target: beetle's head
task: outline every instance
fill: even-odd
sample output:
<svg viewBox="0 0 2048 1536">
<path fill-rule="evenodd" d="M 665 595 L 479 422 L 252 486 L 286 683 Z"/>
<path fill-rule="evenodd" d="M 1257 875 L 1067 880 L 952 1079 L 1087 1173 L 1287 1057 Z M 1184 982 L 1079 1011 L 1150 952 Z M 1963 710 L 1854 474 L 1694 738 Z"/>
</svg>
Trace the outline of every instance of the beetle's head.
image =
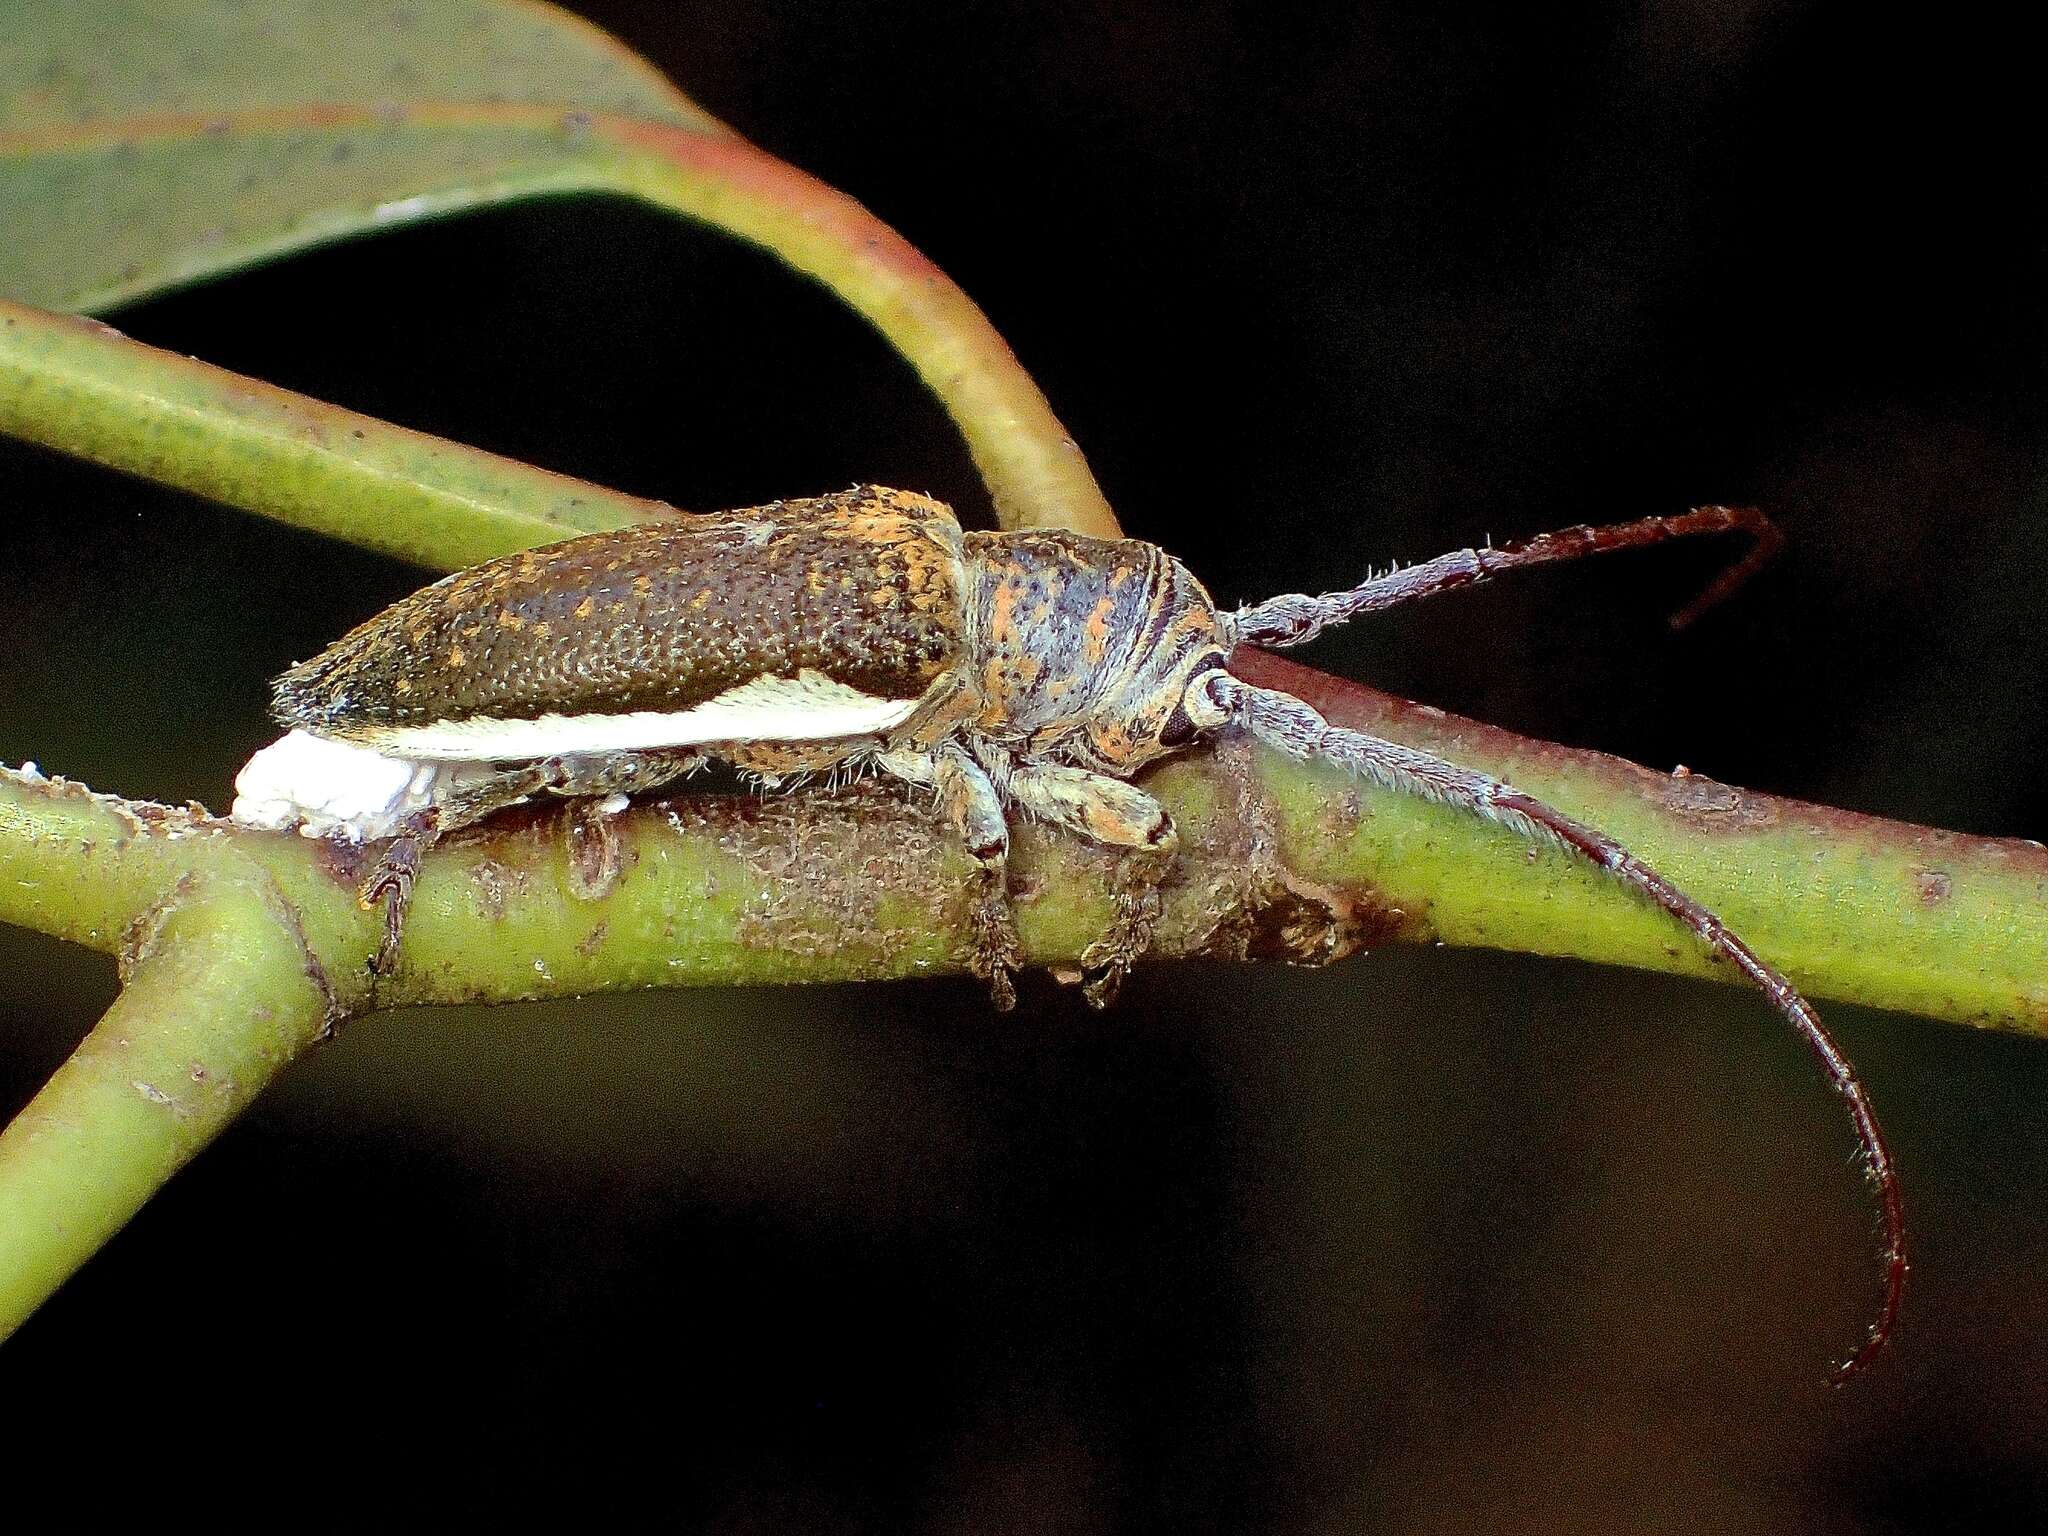
<svg viewBox="0 0 2048 1536">
<path fill-rule="evenodd" d="M 1161 573 L 1147 633 L 1128 649 L 1123 665 L 1094 701 L 1070 752 L 1089 767 L 1121 776 L 1192 744 L 1228 717 L 1208 694 L 1203 680 L 1224 670 L 1232 643 L 1226 615 L 1220 614 L 1202 584 L 1176 560 L 1167 559 Z"/>
</svg>

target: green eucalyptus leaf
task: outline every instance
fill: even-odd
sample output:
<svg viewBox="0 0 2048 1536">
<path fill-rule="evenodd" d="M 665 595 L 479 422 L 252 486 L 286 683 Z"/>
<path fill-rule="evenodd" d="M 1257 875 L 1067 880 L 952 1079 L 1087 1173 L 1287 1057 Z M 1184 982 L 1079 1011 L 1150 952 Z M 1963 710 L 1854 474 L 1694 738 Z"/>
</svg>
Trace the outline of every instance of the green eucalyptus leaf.
<svg viewBox="0 0 2048 1536">
<path fill-rule="evenodd" d="M 720 139 L 731 135 L 617 40 L 562 11 L 523 0 L 266 0 L 261 5 L 234 0 L 3 0 L 0 12 L 0 294 L 51 308 L 95 310 L 317 243 L 497 200 L 607 184 L 589 120 L 608 114 Z"/>
</svg>

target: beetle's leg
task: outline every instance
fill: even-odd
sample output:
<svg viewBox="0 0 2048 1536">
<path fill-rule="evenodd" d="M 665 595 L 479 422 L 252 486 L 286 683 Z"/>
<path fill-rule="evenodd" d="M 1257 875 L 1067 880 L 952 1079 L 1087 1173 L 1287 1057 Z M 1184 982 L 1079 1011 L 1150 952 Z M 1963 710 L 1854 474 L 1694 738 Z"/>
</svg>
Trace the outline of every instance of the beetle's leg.
<svg viewBox="0 0 2048 1536">
<path fill-rule="evenodd" d="M 421 859 L 438 835 L 438 813 L 430 808 L 406 819 L 397 834 L 385 843 L 358 893 L 359 906 L 370 911 L 382 904 L 385 931 L 369 964 L 373 975 L 383 976 L 395 969 L 399 945 Z"/>
<path fill-rule="evenodd" d="M 978 865 L 978 886 L 971 915 L 973 972 L 989 985 L 994 1006 L 1001 1012 L 1014 1008 L 1016 997 L 1013 974 L 1024 962 L 1008 897 L 1009 834 L 1001 800 L 988 774 L 957 743 L 944 742 L 928 753 L 904 748 L 879 754 L 876 761 L 886 771 L 911 783 L 935 787 L 947 818 Z"/>
<path fill-rule="evenodd" d="M 378 975 L 394 969 L 414 882 L 425 853 L 441 838 L 543 792 L 582 797 L 632 793 L 654 788 L 702 764 L 702 754 L 679 750 L 544 759 L 491 776 L 406 819 L 383 848 L 359 892 L 359 903 L 366 909 L 383 904 L 385 932 L 371 966 Z"/>
<path fill-rule="evenodd" d="M 1237 610 L 1228 617 L 1235 636 L 1245 643 L 1281 648 L 1305 643 L 1325 628 L 1368 613 L 1481 582 L 1508 571 L 1695 536 L 1741 531 L 1755 541 L 1743 559 L 1723 572 L 1704 592 L 1672 617 L 1672 627 L 1682 628 L 1733 591 L 1769 559 L 1783 543 L 1782 533 L 1758 509 L 1708 506 L 1682 514 L 1601 527 L 1579 526 L 1496 547 L 1460 550 L 1370 579 L 1351 590 L 1312 596 L 1291 593 Z"/>
<path fill-rule="evenodd" d="M 1159 884 L 1170 864 L 1179 839 L 1169 816 L 1156 799 L 1127 782 L 1071 766 L 1016 758 L 984 745 L 977 752 L 1004 794 L 1027 812 L 1120 851 L 1119 868 L 1113 884 L 1114 914 L 1110 927 L 1081 957 L 1084 994 L 1093 1007 L 1107 1007 L 1133 963 L 1149 946 L 1160 911 Z"/>
<path fill-rule="evenodd" d="M 1880 1206 L 1885 1241 L 1880 1256 L 1882 1295 L 1879 1312 L 1862 1347 L 1835 1374 L 1838 1383 L 1867 1364 L 1889 1340 L 1896 1322 L 1907 1268 L 1903 1205 L 1895 1167 L 1865 1089 L 1854 1068 L 1812 1008 L 1783 975 L 1760 958 L 1715 915 L 1607 835 L 1578 822 L 1504 782 L 1406 746 L 1330 725 L 1316 709 L 1290 695 L 1248 685 L 1226 673 L 1213 673 L 1199 684 L 1209 702 L 1270 746 L 1298 759 L 1333 763 L 1382 786 L 1468 811 L 1504 826 L 1530 841 L 1554 846 L 1585 859 L 1629 891 L 1662 909 L 1755 983 L 1815 1054 L 1830 1086 L 1843 1099 L 1860 1144 L 1864 1170 Z"/>
<path fill-rule="evenodd" d="M 709 759 L 697 750 L 680 748 L 613 752 L 551 759 L 557 775 L 546 786 L 548 792 L 569 801 L 565 829 L 568 855 L 567 872 L 571 891 L 582 899 L 596 899 L 612 890 L 622 867 L 621 848 L 614 818 L 626 809 L 629 796 L 653 790 L 704 766 Z"/>
<path fill-rule="evenodd" d="M 776 789 L 789 780 L 809 775 L 832 775 L 836 770 L 851 769 L 880 745 L 874 737 L 824 739 L 819 741 L 719 743 L 709 749 L 710 755 L 734 767 L 764 789 Z"/>
<path fill-rule="evenodd" d="M 359 905 L 368 910 L 383 904 L 384 934 L 371 964 L 374 974 L 387 975 L 395 968 L 400 940 L 421 859 L 440 837 L 526 799 L 546 787 L 557 770 L 552 763 L 539 763 L 495 775 L 405 819 L 394 836 L 385 843 L 358 894 Z"/>
</svg>

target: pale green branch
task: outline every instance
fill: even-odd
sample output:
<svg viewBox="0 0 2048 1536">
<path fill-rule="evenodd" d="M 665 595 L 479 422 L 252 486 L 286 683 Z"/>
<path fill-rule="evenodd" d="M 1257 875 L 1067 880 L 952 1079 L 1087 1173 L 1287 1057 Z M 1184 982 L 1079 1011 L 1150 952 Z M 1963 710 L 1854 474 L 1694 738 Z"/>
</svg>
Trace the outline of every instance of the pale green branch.
<svg viewBox="0 0 2048 1536">
<path fill-rule="evenodd" d="M 433 568 L 472 563 L 512 550 L 667 513 L 673 509 L 400 427 L 127 339 L 109 326 L 0 300 L 0 431 L 277 520 Z"/>
<path fill-rule="evenodd" d="M 120 941 L 124 986 L 106 1015 L 0 1138 L 0 1338 L 9 1333 L 116 1232 L 168 1178 L 225 1127 L 329 1023 L 330 1002 L 306 949 L 296 940 L 294 915 L 263 871 L 250 867 L 235 873 L 192 874 L 172 884 L 159 904 L 141 913 Z"/>
</svg>

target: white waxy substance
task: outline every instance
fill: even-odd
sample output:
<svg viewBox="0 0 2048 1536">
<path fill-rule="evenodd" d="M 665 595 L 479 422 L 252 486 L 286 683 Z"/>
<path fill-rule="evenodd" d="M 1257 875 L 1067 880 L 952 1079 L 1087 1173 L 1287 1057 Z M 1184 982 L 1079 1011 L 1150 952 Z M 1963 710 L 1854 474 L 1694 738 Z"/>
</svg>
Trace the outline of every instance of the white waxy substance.
<svg viewBox="0 0 2048 1536">
<path fill-rule="evenodd" d="M 499 773 L 496 763 L 566 755 L 636 751 L 729 741 L 799 741 L 882 735 L 910 717 L 920 700 L 873 697 L 807 668 L 793 678 L 757 677 L 687 711 L 543 716 L 526 720 L 481 718 L 377 731 L 374 745 L 344 742 L 295 730 L 253 756 L 238 775 L 232 818 L 246 826 L 364 843 L 394 836 L 405 819 Z M 605 813 L 624 808 L 626 797 L 612 794 L 600 807 Z"/>
<path fill-rule="evenodd" d="M 397 758 L 371 749 L 295 730 L 253 755 L 235 779 L 237 795 L 230 815 L 237 823 L 266 830 L 297 830 L 302 836 L 370 841 L 394 836 L 407 816 L 442 802 L 466 784 L 493 776 L 492 765 Z"/>
<path fill-rule="evenodd" d="M 363 733 L 385 748 L 443 762 L 486 760 L 515 761 L 561 755 L 665 749 L 730 741 L 767 742 L 811 741 L 884 734 L 909 718 L 921 700 L 871 696 L 809 668 L 792 678 L 762 676 L 736 686 L 688 710 L 544 715 L 534 719 L 505 719 L 481 716 L 426 725 L 367 729 Z"/>
</svg>

